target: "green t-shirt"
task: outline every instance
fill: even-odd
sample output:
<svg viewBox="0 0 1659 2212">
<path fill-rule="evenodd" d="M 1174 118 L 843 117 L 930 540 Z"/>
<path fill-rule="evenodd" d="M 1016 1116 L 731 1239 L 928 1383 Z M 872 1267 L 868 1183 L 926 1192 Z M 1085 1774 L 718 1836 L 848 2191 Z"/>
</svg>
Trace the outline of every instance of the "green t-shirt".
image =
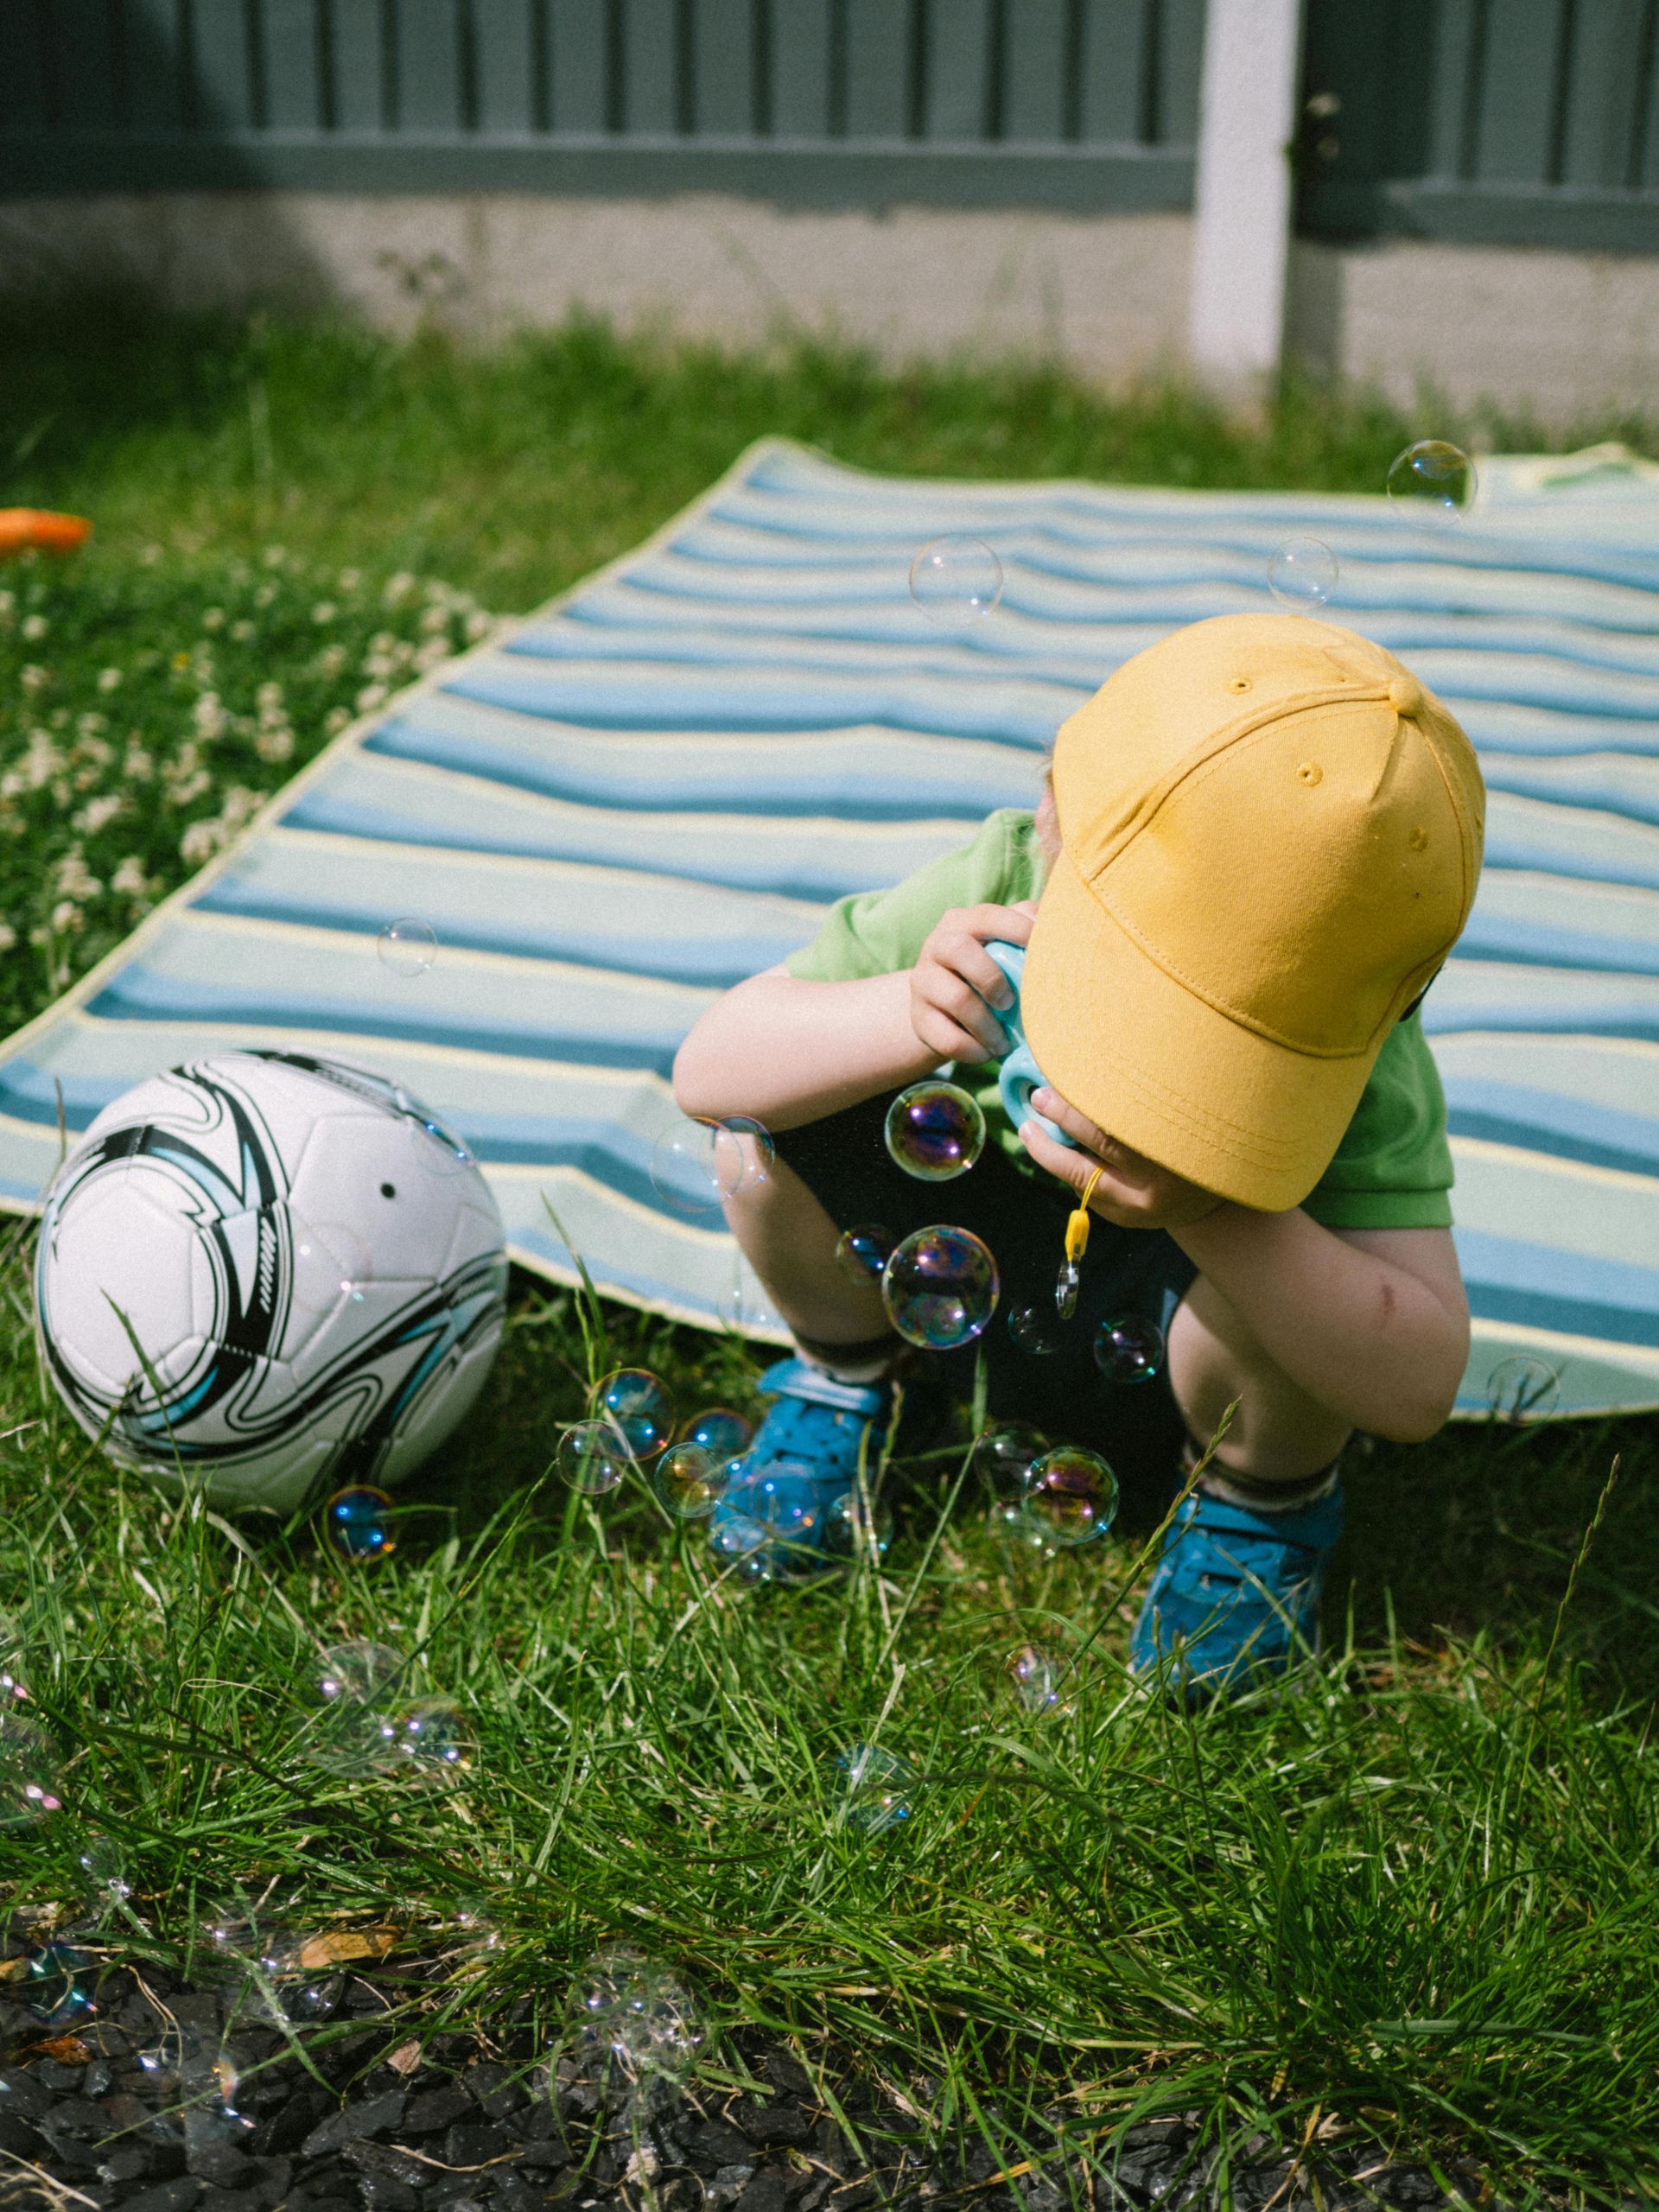
<svg viewBox="0 0 1659 2212">
<path fill-rule="evenodd" d="M 1312 1218 L 1332 1229 L 1446 1227 L 1452 1223 L 1448 1192 L 1453 1180 L 1441 1083 L 1416 1014 L 1397 1025 L 1383 1044 L 1359 1104 L 1334 1157 L 1303 1205 Z M 843 982 L 913 967 L 925 940 L 944 911 L 981 903 L 1012 904 L 1039 895 L 1046 868 L 1030 811 L 1008 809 L 993 812 L 968 845 L 925 866 L 889 890 L 852 894 L 836 903 L 814 939 L 788 958 L 788 972 L 804 980 Z M 985 1108 L 988 1126 L 1012 1158 L 1029 1163 L 1001 1104 L 995 1063 L 956 1071 Z"/>
</svg>

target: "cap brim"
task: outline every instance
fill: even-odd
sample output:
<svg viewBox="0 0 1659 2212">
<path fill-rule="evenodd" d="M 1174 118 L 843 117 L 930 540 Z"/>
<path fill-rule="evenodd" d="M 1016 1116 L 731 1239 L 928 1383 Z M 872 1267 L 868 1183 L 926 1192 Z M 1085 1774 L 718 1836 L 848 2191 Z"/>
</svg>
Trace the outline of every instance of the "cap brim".
<svg viewBox="0 0 1659 2212">
<path fill-rule="evenodd" d="M 1376 1052 L 1328 1058 L 1297 1052 L 1238 1024 L 1182 986 L 1139 946 L 1098 903 L 1063 853 L 1050 871 L 1027 953 L 1020 1012 L 1028 1044 L 1048 1083 L 1103 1130 L 1174 1173 L 1227 1198 L 1263 1211 L 1283 1211 L 1300 1205 L 1324 1173 L 1356 1110 L 1375 1062 Z"/>
</svg>

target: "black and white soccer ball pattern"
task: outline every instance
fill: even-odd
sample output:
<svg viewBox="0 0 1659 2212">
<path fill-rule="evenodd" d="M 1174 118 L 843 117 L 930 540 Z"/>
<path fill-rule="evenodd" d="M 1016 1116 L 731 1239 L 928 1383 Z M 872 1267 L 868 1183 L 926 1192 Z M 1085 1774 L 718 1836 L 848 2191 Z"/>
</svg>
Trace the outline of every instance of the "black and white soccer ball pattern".
<svg viewBox="0 0 1659 2212">
<path fill-rule="evenodd" d="M 121 1463 L 161 1478 L 200 1482 L 214 1504 L 290 1510 L 323 1485 L 397 1482 L 442 1442 L 477 1398 L 500 1338 L 507 1277 L 503 1229 L 493 1198 L 467 1149 L 401 1088 L 354 1068 L 294 1052 L 229 1052 L 142 1082 L 100 1113 L 67 1157 L 47 1196 L 36 1266 L 36 1312 L 42 1358 L 74 1418 Z"/>
</svg>

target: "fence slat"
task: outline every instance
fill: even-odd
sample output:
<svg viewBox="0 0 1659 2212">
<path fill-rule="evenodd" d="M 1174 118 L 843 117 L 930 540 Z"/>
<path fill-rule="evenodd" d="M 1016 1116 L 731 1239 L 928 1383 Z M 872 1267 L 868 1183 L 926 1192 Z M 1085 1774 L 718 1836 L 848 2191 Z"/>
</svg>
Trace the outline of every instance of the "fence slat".
<svg viewBox="0 0 1659 2212">
<path fill-rule="evenodd" d="M 130 127 L 138 132 L 175 132 L 183 128 L 186 116 L 183 76 L 185 58 L 183 11 L 179 0 L 124 0 L 122 41 L 124 59 L 125 112 Z"/>
<path fill-rule="evenodd" d="M 1057 143 L 1067 137 L 1067 81 L 1070 49 L 1068 0 L 1020 0 L 1012 34 L 1005 41 L 1002 136 L 1008 140 Z"/>
<path fill-rule="evenodd" d="M 493 131 L 525 134 L 536 127 L 539 109 L 539 89 L 534 79 L 538 48 L 534 22 L 537 0 L 486 0 L 486 4 L 473 10 L 476 98 L 475 127 L 486 136 Z"/>
<path fill-rule="evenodd" d="M 756 103 L 754 10 L 750 0 L 699 0 L 694 20 L 692 73 L 694 125 L 697 132 L 728 137 L 749 135 L 753 130 Z"/>
<path fill-rule="evenodd" d="M 199 8 L 194 14 L 193 63 L 195 125 L 198 133 L 209 137 L 246 130 L 251 124 L 253 114 L 253 59 L 250 48 L 248 19 L 243 6 Z"/>
<path fill-rule="evenodd" d="M 270 129 L 314 130 L 321 127 L 320 97 L 321 76 L 317 38 L 317 18 L 314 0 L 263 0 L 266 121 Z"/>
<path fill-rule="evenodd" d="M 119 55 L 117 49 L 111 13 L 104 0 L 60 0 L 48 12 L 50 71 L 54 86 L 56 111 L 62 127 L 73 130 L 111 130 L 121 122 L 118 87 Z"/>
<path fill-rule="evenodd" d="M 585 135 L 602 133 L 608 126 L 607 0 L 557 0 L 548 10 L 546 50 L 549 80 L 543 99 L 551 132 Z"/>
<path fill-rule="evenodd" d="M 1077 107 L 1080 138 L 1089 143 L 1133 143 L 1141 134 L 1147 57 L 1148 19 L 1154 0 L 1084 0 Z"/>
<path fill-rule="evenodd" d="M 926 138 L 959 143 L 982 141 L 988 104 L 987 83 L 990 54 L 990 0 L 929 0 L 924 47 L 926 65 L 923 105 L 923 130 Z"/>
<path fill-rule="evenodd" d="M 623 9 L 622 67 L 620 106 L 621 127 L 628 132 L 658 136 L 672 135 L 677 125 L 679 73 L 677 0 L 626 0 Z"/>
<path fill-rule="evenodd" d="M 1649 190 L 1659 190 L 1659 22 L 1655 22 L 1659 10 L 1651 3 L 1645 29 L 1646 86 L 1638 86 L 1639 158 L 1631 163 L 1637 183 Z"/>
<path fill-rule="evenodd" d="M 44 18 L 37 5 L 21 4 L 0 8 L 0 130 L 32 134 L 47 130 L 54 120 L 47 66 Z"/>
<path fill-rule="evenodd" d="M 397 0 L 397 108 L 398 127 L 402 131 L 442 134 L 457 131 L 462 124 L 456 0 Z"/>
<path fill-rule="evenodd" d="M 844 0 L 846 20 L 844 75 L 845 134 L 849 138 L 899 138 L 907 130 L 910 45 L 910 10 L 900 0 Z"/>
<path fill-rule="evenodd" d="M 1198 128 L 1200 78 L 1205 15 L 1204 0 L 1160 0 L 1157 41 L 1157 79 L 1154 93 L 1154 144 L 1189 148 L 1196 145 Z"/>
<path fill-rule="evenodd" d="M 1475 149 L 1476 172 L 1481 181 L 1543 182 L 1549 177 L 1561 35 L 1561 0 L 1488 0 Z"/>
<path fill-rule="evenodd" d="M 330 46 L 332 66 L 332 111 L 336 128 L 345 133 L 378 133 L 386 127 L 388 101 L 380 0 L 331 0 Z"/>
<path fill-rule="evenodd" d="M 831 110 L 830 69 L 831 52 L 830 15 L 833 0 L 772 0 L 770 49 L 772 69 L 770 99 L 772 133 L 775 137 L 819 140 L 830 135 Z"/>
</svg>

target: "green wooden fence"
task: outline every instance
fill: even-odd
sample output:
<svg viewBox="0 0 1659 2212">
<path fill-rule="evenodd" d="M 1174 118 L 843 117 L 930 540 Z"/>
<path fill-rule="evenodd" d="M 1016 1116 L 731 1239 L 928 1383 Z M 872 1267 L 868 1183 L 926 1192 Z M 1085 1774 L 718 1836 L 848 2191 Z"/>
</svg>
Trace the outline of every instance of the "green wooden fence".
<svg viewBox="0 0 1659 2212">
<path fill-rule="evenodd" d="M 240 186 L 391 192 L 491 189 L 629 194 L 724 189 L 806 205 L 1048 206 L 1084 211 L 1186 207 L 1192 199 L 1205 0 L 0 0 L 0 194 Z M 1659 251 L 1659 0 L 1308 0 L 1306 121 L 1298 145 L 1301 227 L 1326 237 L 1382 233 Z"/>
<path fill-rule="evenodd" d="M 895 200 L 1098 208 L 1187 206 L 1192 196 L 1204 0 L 0 0 L 0 193 L 253 185 L 389 191 L 493 188 L 624 193 L 728 189 L 798 201 L 868 205 Z"/>
<path fill-rule="evenodd" d="M 1596 251 L 1659 251 L 1659 0 L 1308 0 L 1306 75 L 1308 109 L 1301 144 L 1300 220 L 1304 229 L 1328 235 L 1397 232 L 1479 242 L 1543 244 Z"/>
</svg>

